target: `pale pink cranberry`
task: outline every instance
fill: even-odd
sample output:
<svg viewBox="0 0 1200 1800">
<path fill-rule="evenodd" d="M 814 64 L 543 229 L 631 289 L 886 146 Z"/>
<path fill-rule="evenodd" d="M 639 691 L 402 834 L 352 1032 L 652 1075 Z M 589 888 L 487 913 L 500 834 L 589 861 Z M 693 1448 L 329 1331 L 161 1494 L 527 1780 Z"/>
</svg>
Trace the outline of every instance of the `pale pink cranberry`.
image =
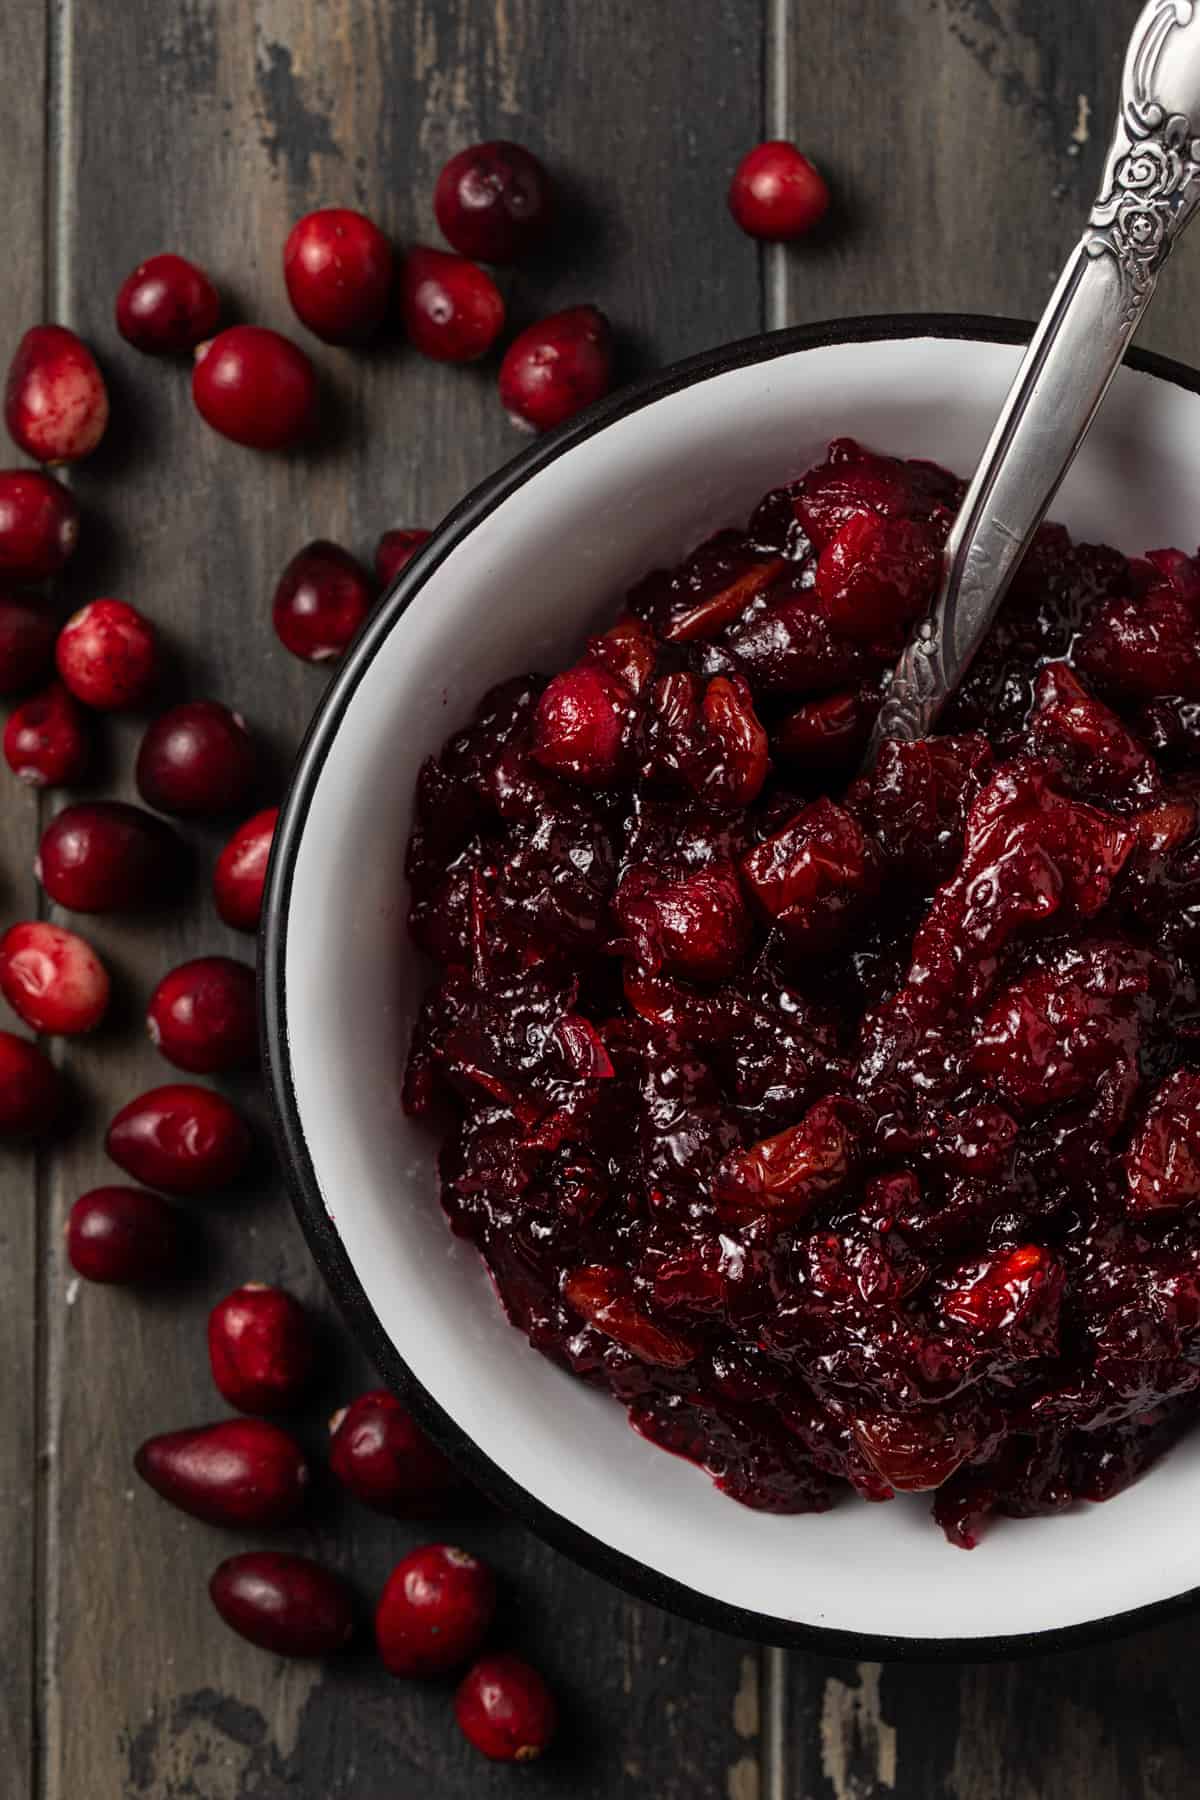
<svg viewBox="0 0 1200 1800">
<path fill-rule="evenodd" d="M 37 1032 L 69 1036 L 94 1029 L 104 1017 L 110 997 L 110 980 L 105 967 L 91 945 L 78 934 L 46 921 L 28 921 L 11 926 L 0 940 L 0 991 L 19 1016 Z"/>
<path fill-rule="evenodd" d="M 59 325 L 44 325 L 27 330 L 10 365 L 5 398 L 5 418 L 10 435 L 21 450 L 40 463 L 57 464 L 76 462 L 92 453 L 102 438 L 109 418 L 109 400 L 103 377 L 90 350 L 75 333 Z"/>
</svg>

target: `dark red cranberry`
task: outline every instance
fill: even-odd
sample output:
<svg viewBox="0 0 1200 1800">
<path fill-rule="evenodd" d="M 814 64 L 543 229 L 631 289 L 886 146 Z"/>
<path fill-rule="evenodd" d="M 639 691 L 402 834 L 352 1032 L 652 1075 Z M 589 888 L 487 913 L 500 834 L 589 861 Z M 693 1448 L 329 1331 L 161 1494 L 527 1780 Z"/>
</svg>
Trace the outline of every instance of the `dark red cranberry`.
<svg viewBox="0 0 1200 1800">
<path fill-rule="evenodd" d="M 291 1524 L 304 1507 L 311 1475 L 303 1451 L 294 1438 L 267 1420 L 246 1418 L 228 1420 L 151 1437 L 138 1450 L 133 1463 L 138 1474 L 162 1497 L 181 1510 L 209 1523 L 245 1529 L 268 1528 Z"/>
<path fill-rule="evenodd" d="M 77 1274 L 93 1282 L 118 1285 L 156 1285 L 179 1274 L 185 1262 L 188 1240 L 181 1214 L 158 1195 L 145 1189 L 108 1185 L 91 1190 L 76 1201 L 69 1216 L 66 1237 L 69 1260 Z"/>
<path fill-rule="evenodd" d="M 283 258 L 284 276 L 291 304 L 299 319 L 323 341 L 333 344 L 355 343 L 371 335 L 385 318 L 393 278 L 393 253 L 388 239 L 372 221 L 357 211 L 332 207 L 307 214 L 294 225 L 286 241 Z"/>
<path fill-rule="evenodd" d="M 919 616 L 931 602 L 936 589 L 940 564 L 938 545 L 928 528 L 916 520 L 886 518 L 865 512 L 847 521 L 821 551 L 816 570 L 815 589 L 825 617 L 835 632 L 866 642 L 883 639 Z"/>
<path fill-rule="evenodd" d="M 611 328 L 605 315 L 592 305 L 573 307 L 536 322 L 518 335 L 506 352 L 499 371 L 500 400 L 514 422 L 543 432 L 561 424 L 606 394 L 612 384 L 614 359 Z"/>
<path fill-rule="evenodd" d="M 55 1122 L 62 1110 L 64 1095 L 61 1078 L 53 1065 L 37 1045 L 8 1032 L 0 1031 L 0 1137 L 6 1139 L 25 1139 L 40 1135 Z"/>
<path fill-rule="evenodd" d="M 100 442 L 108 422 L 109 404 L 105 382 L 90 350 L 75 333 L 62 326 L 47 325 L 31 328 L 22 338 L 10 367 L 5 396 L 5 417 L 9 434 L 20 448 L 38 462 L 52 464 L 72 463 L 89 455 Z"/>
<path fill-rule="evenodd" d="M 381 1659 L 390 1672 L 398 1676 L 429 1677 L 445 1674 L 472 1657 L 482 1643 L 492 1619 L 496 1597 L 495 1580 L 489 1566 L 465 1551 L 449 1545 L 436 1544 L 417 1548 L 396 1565 L 385 1586 L 376 1611 L 376 1639 Z"/>
<path fill-rule="evenodd" d="M 186 354 L 213 334 L 219 321 L 220 303 L 216 288 L 203 270 L 181 256 L 163 252 L 144 261 L 126 278 L 118 293 L 115 309 L 116 326 L 122 337 L 136 349 L 151 354 Z"/>
<path fill-rule="evenodd" d="M 80 528 L 79 511 L 74 496 L 53 476 L 41 470 L 16 469 L 0 471 L 0 574 L 21 581 L 39 581 L 59 573 L 77 546 Z"/>
<path fill-rule="evenodd" d="M 827 215 L 830 203 L 830 192 L 822 175 L 795 145 L 785 140 L 770 140 L 755 147 L 740 162 L 731 181 L 728 198 L 729 208 L 737 224 L 750 236 L 768 241 L 789 241 L 807 234 Z"/>
<path fill-rule="evenodd" d="M 101 598 L 76 611 L 62 628 L 57 642 L 56 661 L 60 678 L 79 701 L 98 710 L 116 710 L 140 705 L 150 694 L 157 676 L 158 657 L 156 628 L 133 607 L 118 599 Z"/>
<path fill-rule="evenodd" d="M 199 413 L 212 428 L 241 445 L 266 450 L 282 450 L 295 446 L 309 436 L 315 422 L 317 398 L 316 374 L 304 351 L 277 332 L 255 325 L 232 326 L 197 349 L 192 381 L 193 399 Z"/>
<path fill-rule="evenodd" d="M 143 737 L 136 764 L 136 781 L 143 799 L 156 810 L 182 816 L 214 816 L 240 810 L 251 796 L 257 773 L 257 758 L 254 744 L 242 718 L 218 701 L 202 700 L 177 705 L 151 722 Z"/>
<path fill-rule="evenodd" d="M 468 147 L 451 158 L 441 171 L 435 188 L 434 208 L 438 226 L 449 243 L 463 255 L 485 262 L 501 264 L 514 262 L 540 245 L 553 221 L 555 202 L 554 188 L 542 163 L 518 143 L 499 140 Z"/>
<path fill-rule="evenodd" d="M 434 360 L 456 363 L 471 362 L 486 354 L 500 336 L 505 322 L 504 301 L 494 281 L 483 269 L 468 259 L 419 245 L 407 253 L 401 271 L 399 297 L 405 331 L 414 348 Z"/>
<path fill-rule="evenodd" d="M 56 627 L 52 616 L 43 609 L 19 598 L 0 593 L 0 696 L 24 692 L 43 681 L 53 669 Z"/>
<path fill-rule="evenodd" d="M 375 552 L 375 573 L 381 588 L 387 587 L 406 566 L 433 534 L 426 528 L 388 530 L 381 536 Z"/>
<path fill-rule="evenodd" d="M 168 1061 L 192 1073 L 217 1073 L 253 1064 L 257 1055 L 256 983 L 254 968 L 225 956 L 213 956 L 191 960 L 168 973 L 156 987 L 148 1006 L 147 1021 L 150 1038 Z"/>
<path fill-rule="evenodd" d="M 21 703 L 11 714 L 4 729 L 3 744 L 4 756 L 15 776 L 34 787 L 72 785 L 84 775 L 89 759 L 89 742 L 84 717 L 78 705 L 62 684 L 54 681 L 46 689 Z"/>
<path fill-rule="evenodd" d="M 93 913 L 143 909 L 177 893 L 184 866 L 182 845 L 170 827 L 143 809 L 120 802 L 102 801 L 70 806 L 57 815 L 43 834 L 34 870 L 50 899 L 70 910 Z"/>
<path fill-rule="evenodd" d="M 192 1194 L 229 1185 L 241 1174 L 251 1155 L 252 1139 L 245 1120 L 226 1098 L 209 1089 L 183 1083 L 158 1087 L 129 1102 L 111 1121 L 105 1142 L 109 1156 L 134 1179 L 174 1194 Z"/>
<path fill-rule="evenodd" d="M 234 929 L 250 932 L 257 930 L 261 913 L 263 893 L 272 840 L 278 817 L 278 808 L 268 808 L 256 814 L 237 829 L 221 851 L 214 870 L 213 887 L 216 908 L 223 921 Z"/>
<path fill-rule="evenodd" d="M 465 1675 L 455 1695 L 455 1715 L 460 1728 L 470 1743 L 492 1761 L 525 1763 L 537 1759 L 549 1745 L 557 1725 L 557 1711 L 554 1699 L 540 1675 L 522 1659 L 508 1653 L 481 1658 Z"/>
<path fill-rule="evenodd" d="M 625 873 L 612 903 L 618 922 L 630 940 L 638 962 L 651 971 L 662 970 L 694 980 L 721 980 L 734 974 L 750 947 L 752 926 L 734 865 L 722 863 L 674 877 L 660 874 L 649 865 L 636 864 Z"/>
<path fill-rule="evenodd" d="M 246 1413 L 269 1413 L 288 1409 L 297 1403 L 309 1382 L 314 1362 L 315 1348 L 311 1323 L 302 1305 L 285 1291 L 262 1283 L 246 1283 L 220 1301 L 211 1311 L 208 1326 L 208 1344 L 211 1370 L 218 1390 L 229 1404 Z"/>
<path fill-rule="evenodd" d="M 622 764 L 624 737 L 630 715 L 630 694 L 624 683 L 593 662 L 583 662 L 553 678 L 539 699 L 534 719 L 533 756 L 549 771 L 592 786 L 604 786 L 615 778 Z"/>
<path fill-rule="evenodd" d="M 216 1569 L 208 1585 L 213 1604 L 226 1624 L 248 1641 L 279 1656 L 322 1657 L 346 1647 L 355 1629 L 355 1601 L 349 1585 L 338 1575 L 306 1557 L 290 1553 L 252 1551 L 229 1558 Z"/>
<path fill-rule="evenodd" d="M 298 552 L 287 565 L 276 588 L 273 603 L 273 625 L 282 644 L 297 657 L 314 662 L 332 659 L 342 654 L 366 618 L 375 597 L 370 575 L 351 554 L 328 540 L 315 540 Z"/>
<path fill-rule="evenodd" d="M 430 1441 L 395 1396 L 383 1389 L 363 1394 L 331 1419 L 330 1466 L 342 1485 L 361 1502 L 389 1516 L 401 1518 L 433 1513 L 462 1492 L 463 1483 L 452 1465 Z"/>
<path fill-rule="evenodd" d="M 0 940 L 0 990 L 15 1012 L 36 1031 L 57 1035 L 72 1035 L 93 1030 L 104 1016 L 109 1003 L 110 983 L 107 971 L 91 945 L 75 933 L 42 919 L 12 925 Z"/>
</svg>

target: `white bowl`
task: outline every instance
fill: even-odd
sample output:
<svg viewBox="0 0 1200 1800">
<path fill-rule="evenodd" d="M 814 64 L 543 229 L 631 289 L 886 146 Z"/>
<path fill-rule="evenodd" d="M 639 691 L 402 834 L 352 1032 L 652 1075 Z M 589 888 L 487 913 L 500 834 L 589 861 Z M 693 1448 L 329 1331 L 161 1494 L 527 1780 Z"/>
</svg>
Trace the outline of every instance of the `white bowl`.
<svg viewBox="0 0 1200 1800">
<path fill-rule="evenodd" d="M 974 1554 L 948 1547 L 921 1497 L 871 1507 L 851 1498 L 826 1516 L 777 1517 L 748 1510 L 721 1495 L 702 1472 L 636 1436 L 619 1405 L 550 1365 L 504 1320 L 476 1252 L 451 1236 L 438 1204 L 432 1137 L 403 1116 L 397 1099 L 408 1033 L 426 976 L 406 936 L 402 865 L 416 771 L 491 684 L 518 671 L 561 667 L 645 569 L 676 558 L 719 526 L 741 523 L 763 492 L 806 469 L 839 434 L 970 473 L 1017 365 L 1022 328 L 979 319 L 912 318 L 858 321 L 758 338 L 685 364 L 614 398 L 528 451 L 462 503 L 385 598 L 334 681 L 304 746 L 276 837 L 263 942 L 265 1032 L 277 1111 L 301 1220 L 327 1280 L 376 1364 L 477 1482 L 556 1544 L 630 1589 L 734 1631 L 856 1656 L 987 1657 L 1088 1639 L 1200 1598 L 1200 1432 L 1117 1500 L 1046 1519 L 995 1523 Z M 1142 356 L 1122 373 L 1053 511 L 1078 535 L 1136 552 L 1162 544 L 1194 545 L 1200 515 L 1200 377 Z"/>
</svg>

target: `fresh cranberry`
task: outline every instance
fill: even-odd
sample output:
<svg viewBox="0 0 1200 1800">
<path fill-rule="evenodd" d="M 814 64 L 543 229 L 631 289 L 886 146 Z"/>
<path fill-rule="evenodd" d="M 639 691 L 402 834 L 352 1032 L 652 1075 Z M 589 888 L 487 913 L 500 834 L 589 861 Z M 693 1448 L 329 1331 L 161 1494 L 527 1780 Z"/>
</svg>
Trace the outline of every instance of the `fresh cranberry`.
<svg viewBox="0 0 1200 1800">
<path fill-rule="evenodd" d="M 267 1420 L 246 1418 L 228 1420 L 150 1437 L 138 1450 L 133 1463 L 138 1474 L 162 1497 L 177 1508 L 209 1523 L 249 1530 L 292 1524 L 305 1505 L 310 1481 L 309 1467 L 299 1443 L 287 1433 Z"/>
<path fill-rule="evenodd" d="M 438 1511 L 462 1492 L 462 1483 L 455 1470 L 391 1393 L 381 1389 L 363 1394 L 331 1419 L 330 1466 L 342 1485 L 361 1502 L 390 1517 L 405 1518 Z"/>
<path fill-rule="evenodd" d="M 373 222 L 358 211 L 332 207 L 307 214 L 294 225 L 286 240 L 283 259 L 284 275 L 290 301 L 299 319 L 318 337 L 331 344 L 351 344 L 372 335 L 385 317 L 393 279 L 393 253 L 387 238 Z"/>
<path fill-rule="evenodd" d="M 343 653 L 368 615 L 375 596 L 369 574 L 351 554 L 328 540 L 313 540 L 291 559 L 278 582 L 273 601 L 273 624 L 283 646 L 303 660 L 317 662 L 335 658 Z"/>
<path fill-rule="evenodd" d="M 227 1625 L 252 1644 L 278 1655 L 306 1658 L 327 1656 L 344 1648 L 355 1633 L 355 1596 L 343 1578 L 306 1557 L 291 1553 L 254 1551 L 238 1554 L 219 1565 L 210 1581 L 209 1590 L 214 1606 Z"/>
<path fill-rule="evenodd" d="M 222 955 L 191 960 L 168 973 L 153 991 L 146 1016 L 150 1038 L 162 1054 L 178 1067 L 194 1073 L 217 1073 L 253 1064 L 257 1055 L 256 981 L 253 967 Z"/>
<path fill-rule="evenodd" d="M 36 1031 L 58 1035 L 71 1035 L 91 1031 L 101 1022 L 109 1004 L 110 978 L 98 955 L 81 936 L 47 921 L 31 921 L 12 925 L 0 940 L 0 991 L 19 1016 Z"/>
<path fill-rule="evenodd" d="M 404 328 L 411 343 L 421 353 L 437 361 L 464 363 L 478 359 L 489 351 L 504 329 L 505 305 L 495 282 L 481 267 L 465 258 L 420 245 L 407 253 L 401 270 L 399 296 Z"/>
<path fill-rule="evenodd" d="M 21 703 L 11 714 L 4 728 L 3 748 L 6 761 L 17 778 L 37 788 L 75 784 L 85 772 L 89 759 L 89 741 L 82 711 L 68 691 L 59 682 L 52 682 L 45 690 Z"/>
<path fill-rule="evenodd" d="M 229 1185 L 243 1172 L 252 1151 L 251 1133 L 242 1116 L 224 1096 L 192 1084 L 170 1084 L 148 1091 L 127 1104 L 111 1121 L 105 1143 L 110 1158 L 135 1179 L 174 1194 L 192 1194 Z"/>
<path fill-rule="evenodd" d="M 5 396 L 5 419 L 12 440 L 28 455 L 40 463 L 61 464 L 81 460 L 95 450 L 105 432 L 109 415 L 109 401 L 104 379 L 90 350 L 74 332 L 55 324 L 31 328 L 21 340 L 10 367 Z"/>
<path fill-rule="evenodd" d="M 69 1260 L 77 1274 L 94 1283 L 153 1286 L 169 1280 L 182 1271 L 189 1242 L 180 1213 L 158 1195 L 144 1189 L 110 1185 L 91 1190 L 78 1198 L 71 1209 L 66 1235 Z"/>
<path fill-rule="evenodd" d="M 807 234 L 826 216 L 831 202 L 827 183 L 811 161 L 787 140 L 770 140 L 756 146 L 740 161 L 732 179 L 728 197 L 729 208 L 738 226 L 751 237 L 771 241 L 791 241 Z"/>
<path fill-rule="evenodd" d="M 271 846 L 278 817 L 278 808 L 268 808 L 254 815 L 235 831 L 220 853 L 214 870 L 213 887 L 216 908 L 223 921 L 232 928 L 248 932 L 256 931 L 260 920 L 264 887 Z"/>
<path fill-rule="evenodd" d="M 34 870 L 52 901 L 71 910 L 92 913 L 135 910 L 159 903 L 177 892 L 184 867 L 182 846 L 170 827 L 144 810 L 121 802 L 101 801 L 70 806 L 57 815 L 43 833 Z"/>
<path fill-rule="evenodd" d="M 214 429 L 237 443 L 264 451 L 293 448 L 309 436 L 315 422 L 317 399 L 316 375 L 308 356 L 287 338 L 270 329 L 248 325 L 232 326 L 197 348 L 192 381 L 193 400 L 202 417 Z"/>
<path fill-rule="evenodd" d="M 497 140 L 466 148 L 447 161 L 437 180 L 433 204 L 439 228 L 453 248 L 465 256 L 496 264 L 512 263 L 535 249 L 543 241 L 555 213 L 555 193 L 546 169 L 534 155 L 516 142 Z"/>
<path fill-rule="evenodd" d="M 433 1544 L 412 1551 L 394 1568 L 383 1590 L 376 1613 L 376 1639 L 381 1659 L 392 1675 L 430 1677 L 445 1674 L 470 1659 L 482 1645 L 496 1606 L 495 1580 L 490 1567 L 465 1551 L 449 1545 Z"/>
<path fill-rule="evenodd" d="M 61 1076 L 38 1046 L 9 1032 L 0 1031 L 0 1137 L 8 1140 L 38 1137 L 56 1121 L 62 1111 L 64 1096 Z"/>
<path fill-rule="evenodd" d="M 312 1329 L 307 1313 L 296 1299 L 282 1290 L 262 1283 L 246 1283 L 219 1302 L 211 1311 L 208 1324 L 208 1347 L 213 1379 L 224 1400 L 246 1413 L 268 1413 L 290 1409 L 302 1396 L 312 1372 L 315 1350 Z"/>
<path fill-rule="evenodd" d="M 387 588 L 433 534 L 429 530 L 421 528 L 389 530 L 381 536 L 375 552 L 375 574 L 381 588 Z"/>
<path fill-rule="evenodd" d="M 455 1713 L 460 1729 L 471 1744 L 493 1761 L 526 1763 L 540 1757 L 552 1740 L 558 1719 L 554 1699 L 540 1675 L 523 1660 L 509 1653 L 484 1657 L 469 1670 L 456 1691 Z"/>
<path fill-rule="evenodd" d="M 25 691 L 43 681 L 53 669 L 56 629 L 52 616 L 39 606 L 27 603 L 18 597 L 0 594 L 0 695 L 10 695 Z"/>
<path fill-rule="evenodd" d="M 132 347 L 150 354 L 186 354 L 213 334 L 219 321 L 220 301 L 215 287 L 204 271 L 183 257 L 163 252 L 144 261 L 126 278 L 118 293 L 115 310 L 117 330 Z"/>
<path fill-rule="evenodd" d="M 0 574 L 21 581 L 36 581 L 52 577 L 63 568 L 77 546 L 80 525 L 78 505 L 73 495 L 53 476 L 41 470 L 14 469 L 0 472 Z"/>
<path fill-rule="evenodd" d="M 502 403 L 514 423 L 540 431 L 553 429 L 604 396 L 612 385 L 614 356 L 611 329 L 605 315 L 592 305 L 577 306 L 542 319 L 519 334 L 506 351 L 499 372 L 499 390 Z"/>
<path fill-rule="evenodd" d="M 56 661 L 60 678 L 79 701 L 98 710 L 117 710 L 140 705 L 152 691 L 158 672 L 157 634 L 152 624 L 133 607 L 118 599 L 104 598 L 85 605 L 68 619 L 57 640 Z"/>
<path fill-rule="evenodd" d="M 203 700 L 179 704 L 150 723 L 143 737 L 136 764 L 137 787 L 148 806 L 174 815 L 208 817 L 236 811 L 246 805 L 255 784 L 258 766 L 255 745 L 241 717 L 219 702 Z"/>
</svg>

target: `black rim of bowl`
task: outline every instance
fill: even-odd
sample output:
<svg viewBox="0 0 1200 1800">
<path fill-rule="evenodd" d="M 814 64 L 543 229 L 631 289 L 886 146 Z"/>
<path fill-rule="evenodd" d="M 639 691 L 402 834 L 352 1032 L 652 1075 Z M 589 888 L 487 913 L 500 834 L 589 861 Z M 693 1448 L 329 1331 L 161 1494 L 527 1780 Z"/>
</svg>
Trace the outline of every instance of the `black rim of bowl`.
<svg viewBox="0 0 1200 1800">
<path fill-rule="evenodd" d="M 1200 1605 L 1200 1587 L 1112 1616 L 1030 1633 L 970 1638 L 924 1638 L 851 1632 L 782 1619 L 712 1598 L 611 1547 L 543 1503 L 488 1457 L 426 1391 L 403 1360 L 372 1307 L 322 1200 L 295 1097 L 288 1040 L 285 977 L 289 905 L 298 848 L 328 751 L 364 674 L 390 631 L 447 555 L 514 491 L 565 453 L 613 423 L 689 386 L 754 363 L 826 346 L 927 337 L 1017 345 L 1027 341 L 1033 328 L 1028 322 L 959 314 L 902 314 L 833 321 L 769 332 L 691 358 L 628 386 L 521 453 L 476 488 L 448 515 L 426 546 L 384 595 L 329 687 L 306 733 L 279 818 L 270 861 L 260 943 L 260 1015 L 275 1127 L 295 1210 L 322 1275 L 359 1343 L 425 1429 L 478 1488 L 559 1550 L 617 1585 L 664 1608 L 744 1638 L 855 1660 L 985 1661 L 1074 1648 L 1141 1629 Z M 1131 368 L 1200 395 L 1200 374 L 1172 360 L 1135 350 L 1126 359 Z"/>
</svg>

